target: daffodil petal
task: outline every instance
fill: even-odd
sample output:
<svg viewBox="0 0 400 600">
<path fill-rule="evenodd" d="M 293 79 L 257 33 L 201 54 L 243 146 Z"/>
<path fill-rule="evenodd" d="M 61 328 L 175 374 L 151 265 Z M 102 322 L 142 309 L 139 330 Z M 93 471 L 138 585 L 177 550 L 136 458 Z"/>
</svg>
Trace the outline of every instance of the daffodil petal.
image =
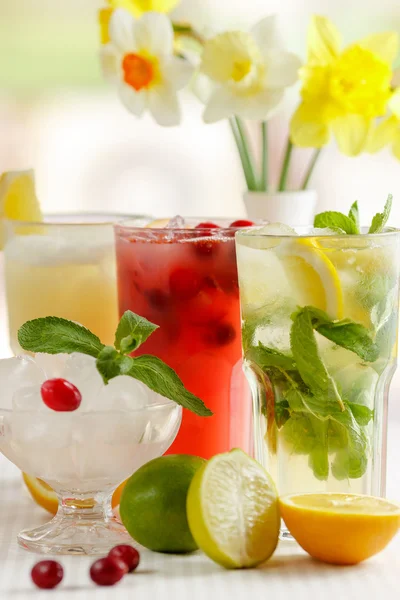
<svg viewBox="0 0 400 600">
<path fill-rule="evenodd" d="M 109 29 L 110 40 L 119 51 L 123 54 L 130 52 L 134 52 L 136 49 L 134 41 L 134 34 L 135 18 L 129 13 L 122 9 L 116 9 L 110 18 Z"/>
<path fill-rule="evenodd" d="M 400 130 L 395 137 L 392 147 L 392 150 L 395 157 L 400 160 Z"/>
<path fill-rule="evenodd" d="M 283 90 L 279 89 L 274 90 L 270 89 L 261 90 L 257 95 L 247 96 L 238 96 L 236 99 L 236 109 L 235 114 L 249 120 L 253 120 L 257 121 L 270 119 L 277 110 L 283 98 Z"/>
<path fill-rule="evenodd" d="M 121 82 L 118 87 L 118 92 L 122 102 L 129 112 L 133 114 L 138 117 L 141 117 L 146 107 L 147 91 L 143 90 L 139 92 L 135 91 L 132 87 L 123 82 Z"/>
<path fill-rule="evenodd" d="M 393 74 L 392 85 L 393 88 L 397 88 L 400 87 L 400 68 L 394 70 Z"/>
<path fill-rule="evenodd" d="M 158 86 L 148 91 L 148 103 L 150 111 L 153 117 L 159 125 L 167 127 L 179 125 L 181 117 L 180 108 L 176 92 L 167 86 Z"/>
<path fill-rule="evenodd" d="M 396 117 L 393 116 L 383 120 L 377 125 L 370 128 L 366 145 L 366 151 L 370 153 L 376 153 L 389 144 L 393 142 L 397 132 L 400 132 L 400 123 Z"/>
<path fill-rule="evenodd" d="M 215 84 L 205 75 L 199 71 L 197 71 L 192 79 L 189 87 L 194 94 L 203 104 L 207 104 L 209 102 L 213 92 L 215 88 Z"/>
<path fill-rule="evenodd" d="M 279 32 L 277 25 L 277 19 L 275 15 L 271 15 L 258 22 L 251 30 L 252 36 L 263 53 L 275 49 L 279 50 L 284 47 L 283 41 Z"/>
<path fill-rule="evenodd" d="M 144 13 L 153 11 L 161 13 L 167 13 L 174 9 L 180 0 L 107 0 L 115 7 L 120 7 L 124 8 L 128 10 L 134 14 L 139 16 Z"/>
<path fill-rule="evenodd" d="M 143 15 L 140 19 L 136 21 L 134 33 L 138 52 L 144 50 L 153 55 L 167 55 L 173 53 L 173 30 L 171 22 L 166 15 L 159 13 L 151 12 Z"/>
<path fill-rule="evenodd" d="M 277 88 L 283 88 L 294 84 L 298 77 L 298 72 L 301 65 L 300 59 L 295 55 L 291 53 L 279 51 L 272 51 L 267 54 L 266 59 L 267 68 L 266 81 L 267 86 L 272 89 Z"/>
<path fill-rule="evenodd" d="M 187 85 L 192 75 L 194 70 L 188 61 L 173 56 L 162 64 L 162 71 L 164 75 L 164 78 L 171 88 L 177 90 L 181 89 Z"/>
<path fill-rule="evenodd" d="M 361 47 L 369 50 L 385 62 L 391 65 L 397 56 L 399 49 L 399 35 L 395 32 L 387 32 L 385 33 L 379 33 L 371 35 L 361 40 L 358 44 Z"/>
<path fill-rule="evenodd" d="M 395 91 L 390 99 L 388 104 L 390 109 L 395 116 L 400 120 L 400 88 L 396 90 Z"/>
<path fill-rule="evenodd" d="M 325 122 L 315 114 L 314 106 L 309 106 L 302 102 L 295 112 L 291 120 L 290 127 L 290 137 L 293 144 L 300 147 L 309 147 L 320 148 L 324 146 L 329 142 L 330 136 L 329 128 Z"/>
<path fill-rule="evenodd" d="M 366 145 L 370 128 L 370 121 L 361 115 L 352 114 L 348 114 L 336 118 L 332 123 L 332 128 L 339 148 L 342 153 L 348 156 L 356 156 L 362 152 Z"/>
<path fill-rule="evenodd" d="M 113 8 L 106 7 L 108 8 L 103 8 L 99 10 L 98 17 L 100 28 L 101 43 L 106 44 L 110 41 L 109 30 L 109 25 L 113 11 Z"/>
<path fill-rule="evenodd" d="M 100 62 L 103 74 L 106 79 L 114 84 L 118 81 L 120 68 L 120 58 L 116 52 L 114 46 L 111 44 L 107 44 L 101 47 L 100 54 Z"/>
<path fill-rule="evenodd" d="M 230 117 L 236 115 L 236 99 L 225 87 L 217 87 L 212 93 L 203 115 L 203 119 L 208 125 Z"/>
<path fill-rule="evenodd" d="M 341 44 L 341 37 L 339 32 L 333 23 L 328 18 L 316 15 L 312 17 L 308 32 L 307 42 L 308 48 L 308 61 L 315 64 L 328 65 L 339 55 Z"/>
</svg>

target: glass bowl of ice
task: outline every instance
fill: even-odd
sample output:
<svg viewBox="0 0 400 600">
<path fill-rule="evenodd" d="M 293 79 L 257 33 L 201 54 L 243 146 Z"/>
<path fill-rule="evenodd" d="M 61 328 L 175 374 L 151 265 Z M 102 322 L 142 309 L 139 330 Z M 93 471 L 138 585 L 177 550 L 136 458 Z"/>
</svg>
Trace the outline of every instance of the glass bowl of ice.
<svg viewBox="0 0 400 600">
<path fill-rule="evenodd" d="M 96 359 L 82 353 L 52 355 L 38 354 L 34 357 L 26 355 L 0 361 L 0 383 L 2 390 L 0 405 L 0 451 L 21 470 L 44 481 L 54 489 L 59 499 L 59 511 L 51 521 L 35 529 L 22 531 L 18 536 L 18 542 L 25 549 L 41 553 L 64 554 L 104 554 L 112 547 L 130 540 L 125 528 L 115 519 L 111 509 L 111 497 L 113 490 L 143 464 L 163 454 L 173 442 L 180 426 L 182 410 L 178 404 L 152 391 L 140 381 L 127 376 L 117 376 L 106 385 L 96 368 Z M 50 404 L 44 401 L 43 384 L 50 382 L 68 382 L 71 388 L 79 391 L 81 401 L 75 410 L 52 410 L 50 383 Z"/>
</svg>

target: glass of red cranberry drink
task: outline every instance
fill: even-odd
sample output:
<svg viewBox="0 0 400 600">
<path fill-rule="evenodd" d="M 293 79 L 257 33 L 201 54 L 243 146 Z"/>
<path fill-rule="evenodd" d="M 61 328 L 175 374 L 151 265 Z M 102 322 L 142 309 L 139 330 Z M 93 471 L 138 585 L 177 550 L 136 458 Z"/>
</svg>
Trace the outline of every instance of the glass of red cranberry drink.
<svg viewBox="0 0 400 600">
<path fill-rule="evenodd" d="M 127 309 L 139 314 L 161 327 L 140 348 L 139 354 L 150 354 L 158 356 L 174 369 L 190 391 L 200 397 L 215 414 L 205 420 L 184 409 L 182 425 L 175 441 L 169 449 L 168 454 L 191 454 L 208 458 L 238 446 L 249 453 L 251 441 L 251 404 L 249 391 L 242 369 L 241 328 L 237 271 L 234 236 L 238 228 L 252 226 L 249 221 L 191 219 L 185 222 L 179 218 L 168 221 L 147 222 L 142 220 L 126 222 L 115 226 L 119 301 L 121 316 Z"/>
</svg>

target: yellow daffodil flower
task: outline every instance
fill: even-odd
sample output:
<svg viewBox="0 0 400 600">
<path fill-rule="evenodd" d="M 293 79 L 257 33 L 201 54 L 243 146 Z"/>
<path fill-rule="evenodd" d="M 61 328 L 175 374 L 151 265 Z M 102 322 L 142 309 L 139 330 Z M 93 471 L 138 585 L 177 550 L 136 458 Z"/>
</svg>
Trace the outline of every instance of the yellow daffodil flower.
<svg viewBox="0 0 400 600">
<path fill-rule="evenodd" d="M 159 125 L 172 126 L 180 123 L 180 107 L 178 102 L 177 91 L 183 88 L 191 78 L 194 68 L 185 60 L 173 55 L 173 30 L 172 23 L 166 15 L 154 12 L 146 13 L 136 20 L 131 13 L 118 8 L 112 15 L 109 26 L 110 42 L 102 47 L 101 52 L 102 67 L 105 77 L 117 85 L 120 98 L 128 110 L 139 117 L 148 109 Z"/>
<path fill-rule="evenodd" d="M 268 17 L 259 23 L 249 32 L 233 31 L 220 34 L 205 43 L 200 70 L 201 74 L 207 78 L 210 84 L 208 98 L 204 98 L 206 105 L 204 119 L 206 123 L 213 123 L 222 119 L 236 116 L 254 120 L 267 120 L 279 105 L 283 97 L 285 88 L 293 84 L 297 79 L 297 73 L 301 63 L 297 57 L 282 48 L 277 31 L 274 17 Z"/>
<path fill-rule="evenodd" d="M 110 41 L 109 30 L 109 23 L 114 10 L 121 8 L 126 10 L 136 17 L 138 17 L 147 12 L 169 13 L 177 6 L 180 0 L 107 0 L 108 7 L 99 10 L 99 19 L 101 35 L 101 41 L 104 45 Z"/>
<path fill-rule="evenodd" d="M 388 101 L 391 97 L 392 64 L 398 52 L 399 40 L 398 35 L 393 32 L 374 34 L 342 50 L 341 49 L 341 37 L 335 26 L 326 18 L 314 15 L 309 28 L 308 37 L 308 62 L 300 71 L 300 78 L 303 84 L 301 91 L 302 101 L 292 118 L 290 132 L 292 141 L 296 146 L 320 148 L 327 144 L 333 132 L 340 149 L 346 155 L 355 156 L 365 148 L 371 126 L 375 118 L 386 115 Z"/>
<path fill-rule="evenodd" d="M 386 146 L 391 146 L 394 155 L 400 160 L 400 87 L 393 94 L 389 102 L 389 108 L 392 114 L 373 127 L 369 134 L 366 148 L 368 152 L 373 153 L 378 152 Z"/>
</svg>

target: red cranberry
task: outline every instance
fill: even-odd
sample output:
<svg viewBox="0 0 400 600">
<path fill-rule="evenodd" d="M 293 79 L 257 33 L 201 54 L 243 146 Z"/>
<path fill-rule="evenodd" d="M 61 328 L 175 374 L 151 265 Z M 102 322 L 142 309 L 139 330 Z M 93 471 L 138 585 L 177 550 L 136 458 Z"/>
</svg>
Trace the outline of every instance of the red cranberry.
<svg viewBox="0 0 400 600">
<path fill-rule="evenodd" d="M 167 294 L 160 289 L 152 289 L 147 292 L 147 297 L 150 305 L 156 309 L 161 310 L 165 309 L 168 303 L 168 298 Z"/>
<path fill-rule="evenodd" d="M 170 276 L 169 281 L 171 292 L 174 296 L 184 300 L 192 298 L 199 292 L 201 285 L 201 280 L 198 273 L 194 269 L 186 268 L 178 268 L 173 271 Z"/>
<path fill-rule="evenodd" d="M 41 395 L 44 403 L 51 409 L 55 411 L 62 412 L 73 411 L 79 408 L 82 399 L 81 394 L 77 388 L 72 384 L 64 379 L 60 378 L 46 380 L 41 387 Z"/>
<path fill-rule="evenodd" d="M 123 544 L 115 547 L 109 552 L 109 558 L 117 558 L 125 562 L 128 572 L 132 572 L 138 567 L 140 560 L 140 555 L 138 551 L 133 547 L 127 544 Z"/>
<path fill-rule="evenodd" d="M 219 226 L 212 222 L 202 222 L 196 226 L 195 229 L 213 229 L 220 228 Z"/>
<path fill-rule="evenodd" d="M 62 581 L 64 573 L 62 566 L 58 562 L 51 560 L 46 560 L 37 563 L 32 569 L 31 574 L 32 580 L 37 587 L 43 589 L 50 589 L 54 588 Z"/>
<path fill-rule="evenodd" d="M 238 220 L 231 223 L 230 227 L 233 228 L 242 228 L 254 226 L 254 222 L 247 220 Z"/>
<path fill-rule="evenodd" d="M 224 346 L 230 344 L 236 337 L 236 330 L 231 324 L 227 323 L 222 323 L 213 327 L 207 339 L 209 342 L 219 346 Z"/>
<path fill-rule="evenodd" d="M 110 586 L 114 585 L 121 580 L 128 571 L 128 568 L 125 562 L 121 558 L 108 556 L 100 559 L 93 563 L 90 569 L 90 576 L 93 582 L 101 586 Z"/>
</svg>

